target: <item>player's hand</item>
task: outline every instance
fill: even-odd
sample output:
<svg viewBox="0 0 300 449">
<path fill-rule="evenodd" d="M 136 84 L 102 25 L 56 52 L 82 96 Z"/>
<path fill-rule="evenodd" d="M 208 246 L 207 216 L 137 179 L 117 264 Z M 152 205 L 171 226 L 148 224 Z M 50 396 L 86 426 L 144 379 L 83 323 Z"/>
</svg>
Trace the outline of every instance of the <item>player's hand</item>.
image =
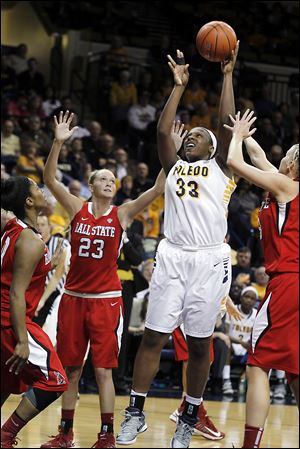
<svg viewBox="0 0 300 449">
<path fill-rule="evenodd" d="M 62 110 L 59 114 L 58 119 L 58 121 L 56 116 L 54 116 L 55 128 L 55 139 L 61 143 L 65 141 L 71 137 L 74 132 L 74 131 L 79 128 L 76 126 L 71 129 L 70 128 L 71 124 L 74 114 L 72 113 L 70 114 L 68 110 L 67 110 L 64 115 Z"/>
<path fill-rule="evenodd" d="M 15 347 L 13 355 L 7 360 L 5 364 L 10 367 L 9 370 L 10 372 L 14 372 L 17 376 L 20 372 L 28 362 L 29 354 L 29 347 L 28 342 L 19 342 Z"/>
<path fill-rule="evenodd" d="M 188 70 L 189 64 L 185 64 L 184 58 L 184 54 L 179 50 L 177 50 L 177 58 L 179 62 L 180 63 L 176 63 L 170 55 L 167 56 L 169 60 L 168 64 L 173 74 L 174 78 L 174 82 L 176 86 L 186 86 L 188 82 L 189 78 L 189 74 Z"/>
<path fill-rule="evenodd" d="M 242 316 L 237 308 L 229 296 L 227 296 L 226 299 L 226 310 L 228 314 L 230 317 L 239 321 L 242 319 Z"/>
<path fill-rule="evenodd" d="M 250 342 L 241 341 L 240 345 L 241 344 L 247 351 L 250 347 Z"/>
<path fill-rule="evenodd" d="M 172 138 L 176 148 L 176 152 L 178 152 L 181 147 L 183 139 L 185 138 L 188 132 L 188 130 L 184 130 L 184 124 L 182 123 L 178 120 L 179 121 L 174 121 L 172 126 L 171 135 Z"/>
<path fill-rule="evenodd" d="M 240 116 L 240 112 L 239 110 L 234 119 L 230 113 L 229 116 L 230 119 L 234 126 L 230 126 L 226 124 L 222 125 L 233 133 L 232 134 L 239 138 L 243 140 L 244 139 L 251 136 L 256 130 L 256 128 L 254 128 L 250 130 L 250 128 L 255 121 L 257 117 L 253 116 L 254 112 L 247 109 L 243 115 L 241 119 Z"/>
<path fill-rule="evenodd" d="M 225 74 L 233 72 L 237 57 L 239 48 L 239 41 L 237 41 L 236 46 L 234 50 L 232 50 L 231 55 L 229 59 L 221 62 L 221 69 L 224 75 Z"/>
</svg>

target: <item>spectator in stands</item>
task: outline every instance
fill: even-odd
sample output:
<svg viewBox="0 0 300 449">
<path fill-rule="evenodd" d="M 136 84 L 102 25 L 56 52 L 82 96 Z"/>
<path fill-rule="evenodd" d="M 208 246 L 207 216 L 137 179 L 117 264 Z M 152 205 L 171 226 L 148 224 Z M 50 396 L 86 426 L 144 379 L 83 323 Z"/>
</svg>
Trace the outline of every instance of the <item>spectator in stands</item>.
<svg viewBox="0 0 300 449">
<path fill-rule="evenodd" d="M 87 162 L 84 169 L 83 178 L 81 183 L 82 189 L 81 187 L 81 192 L 80 196 L 86 199 L 87 200 L 91 198 L 91 193 L 89 187 L 89 182 L 90 176 L 92 172 L 92 168 L 91 164 Z"/>
<path fill-rule="evenodd" d="M 43 177 L 44 163 L 43 159 L 39 156 L 38 151 L 38 145 L 33 142 L 28 142 L 23 148 L 21 154 L 18 159 L 16 165 L 16 176 L 26 176 L 35 181 L 38 185 L 42 185 Z"/>
<path fill-rule="evenodd" d="M 55 109 L 54 110 L 52 113 L 52 116 L 55 116 L 54 115 L 58 117 L 60 112 L 63 111 L 64 114 L 66 110 L 76 113 L 76 112 L 74 109 L 73 103 L 71 97 L 72 96 L 66 95 L 61 100 L 61 105 Z"/>
<path fill-rule="evenodd" d="M 22 126 L 26 121 L 28 121 L 29 114 L 28 107 L 28 100 L 25 94 L 19 94 L 16 100 L 12 100 L 8 102 L 7 107 L 7 116 L 12 119 L 15 118 L 18 122 L 18 124 Z"/>
<path fill-rule="evenodd" d="M 27 45 L 23 43 L 22 43 L 16 48 L 16 52 L 8 56 L 8 65 L 13 68 L 16 74 L 17 75 L 18 75 L 22 72 L 28 69 L 27 57 L 28 49 Z"/>
<path fill-rule="evenodd" d="M 73 178 L 72 175 L 72 167 L 69 154 L 69 148 L 68 144 L 64 143 L 62 146 L 61 150 L 58 157 L 58 162 L 57 166 L 58 170 L 62 173 L 62 182 L 67 186 Z"/>
<path fill-rule="evenodd" d="M 158 211 L 155 211 L 148 206 L 147 208 L 146 208 L 135 217 L 135 219 L 141 221 L 143 224 L 144 233 L 143 237 L 146 238 L 158 239 L 158 238 L 160 234 L 160 217 Z"/>
<path fill-rule="evenodd" d="M 232 282 L 230 289 L 229 295 L 232 300 L 236 306 L 237 305 L 240 304 L 240 299 L 241 293 L 243 289 L 246 285 L 243 284 L 236 279 L 235 278 Z"/>
<path fill-rule="evenodd" d="M 251 252 L 249 248 L 247 247 L 242 247 L 237 250 L 237 264 L 233 266 L 232 267 L 232 280 L 236 279 L 240 274 L 247 275 L 248 281 L 249 282 L 250 282 L 255 279 L 254 278 L 254 274 L 250 264 L 251 262 Z"/>
<path fill-rule="evenodd" d="M 132 176 L 128 175 L 126 175 L 121 179 L 120 183 L 120 187 L 117 192 L 115 198 L 114 204 L 117 206 L 121 205 L 124 201 L 129 199 L 133 199 L 132 188 L 133 190 L 133 180 Z"/>
<path fill-rule="evenodd" d="M 103 141 L 102 138 L 102 128 L 101 124 L 97 121 L 91 121 L 88 126 L 88 128 L 90 135 L 82 138 L 82 142 L 84 151 L 86 155 L 87 159 L 91 164 L 93 169 L 97 169 L 100 157 L 104 158 L 105 154 L 102 150 Z"/>
<path fill-rule="evenodd" d="M 284 154 L 282 146 L 278 144 L 272 146 L 270 152 L 267 156 L 268 159 L 271 163 L 273 165 L 277 168 L 279 168 L 279 167 L 281 160 L 284 156 Z"/>
<path fill-rule="evenodd" d="M 41 121 L 45 119 L 45 115 L 43 110 L 42 107 L 42 97 L 38 95 L 35 94 L 31 96 L 28 101 L 28 109 L 30 116 L 38 116 L 41 120 Z"/>
<path fill-rule="evenodd" d="M 116 151 L 115 139 L 112 135 L 108 133 L 104 133 L 101 137 L 101 151 L 103 155 L 104 158 L 113 158 L 114 154 L 115 149 Z"/>
<path fill-rule="evenodd" d="M 2 127 L 1 134 L 1 161 L 8 165 L 11 169 L 15 165 L 16 161 L 20 154 L 20 150 L 21 148 L 20 143 L 20 139 L 14 132 L 14 123 L 10 120 L 5 120 Z"/>
<path fill-rule="evenodd" d="M 1 165 L 1 180 L 6 180 L 10 178 L 10 174 L 8 173 L 7 173 L 5 165 L 2 162 Z"/>
<path fill-rule="evenodd" d="M 131 73 L 127 70 L 122 70 L 119 74 L 118 80 L 112 83 L 110 92 L 110 96 L 109 101 L 111 113 L 111 118 L 114 125 L 117 126 L 121 122 L 127 121 L 127 116 L 129 108 L 133 105 L 137 103 L 137 90 L 135 85 L 131 79 Z"/>
<path fill-rule="evenodd" d="M 72 113 L 75 115 L 73 115 L 72 126 L 75 127 L 76 125 L 76 129 L 68 140 L 68 143 L 70 143 L 76 138 L 77 138 L 81 139 L 85 137 L 90 136 L 90 132 L 87 128 L 80 125 L 79 124 L 79 119 L 77 114 L 76 113 Z"/>
<path fill-rule="evenodd" d="M 116 160 L 117 168 L 116 166 L 117 174 L 117 178 L 121 181 L 123 177 L 127 175 L 128 171 L 128 153 L 122 148 L 117 148 L 114 153 L 114 159 Z"/>
<path fill-rule="evenodd" d="M 139 163 L 136 168 L 136 175 L 134 179 L 133 188 L 133 197 L 136 198 L 143 192 L 144 192 L 150 188 L 154 185 L 154 180 L 148 177 L 149 173 L 149 168 L 147 164 L 143 163 Z"/>
<path fill-rule="evenodd" d="M 183 106 L 192 113 L 197 109 L 204 100 L 206 95 L 206 91 L 201 88 L 199 81 L 197 78 L 193 78 L 195 79 L 189 81 L 189 83 L 188 87 L 185 91 L 182 102 Z"/>
<path fill-rule="evenodd" d="M 150 95 L 148 91 L 142 91 L 139 95 L 137 104 L 130 107 L 128 114 L 129 131 L 131 138 L 130 142 L 133 150 L 137 150 L 138 142 L 145 140 L 145 135 L 146 129 L 149 123 L 155 120 L 155 115 L 156 111 L 154 107 L 149 104 Z M 133 157 L 137 156 L 134 153 Z"/>
<path fill-rule="evenodd" d="M 24 71 L 20 72 L 18 76 L 18 86 L 20 90 L 23 90 L 28 93 L 33 91 L 35 93 L 42 96 L 45 94 L 45 83 L 43 74 L 37 71 L 38 64 L 36 58 L 29 58 L 28 61 L 28 68 Z"/>
<path fill-rule="evenodd" d="M 86 163 L 87 163 L 87 159 L 85 153 L 83 152 L 83 148 L 82 139 L 78 138 L 76 138 L 72 140 L 71 144 L 71 148 L 69 158 L 71 165 L 71 176 L 75 179 L 82 181 L 83 179 Z"/>
<path fill-rule="evenodd" d="M 61 103 L 59 99 L 57 98 L 56 97 L 54 87 L 50 85 L 48 85 L 45 89 L 45 93 L 44 100 L 42 104 L 42 108 L 45 115 L 45 117 L 51 117 L 53 113 L 56 109 L 61 107 Z"/>
<path fill-rule="evenodd" d="M 237 320 L 226 313 L 225 328 L 225 332 L 228 336 L 230 340 L 230 350 L 227 354 L 227 360 L 223 370 L 223 384 L 222 391 L 224 395 L 232 395 L 233 391 L 230 376 L 231 365 L 234 363 L 245 367 L 247 360 L 247 353 L 250 343 L 250 339 L 253 326 L 257 311 L 254 307 L 258 299 L 258 295 L 256 289 L 251 286 L 243 288 L 241 295 L 241 303 L 237 307 L 241 316 L 241 320 Z"/>
<path fill-rule="evenodd" d="M 17 83 L 17 79 L 16 74 L 14 69 L 8 65 L 8 59 L 7 55 L 2 54 L 1 57 L 1 90 L 2 94 L 4 94 L 6 98 L 14 98 L 16 94 Z"/>
<path fill-rule="evenodd" d="M 51 147 L 52 142 L 45 132 L 41 128 L 41 119 L 37 116 L 30 116 L 28 122 L 28 130 L 21 133 L 21 145 L 25 145 L 29 142 L 35 142 L 38 150 L 41 157 L 46 157 Z"/>
<path fill-rule="evenodd" d="M 128 54 L 127 50 L 123 45 L 122 38 L 117 35 L 112 37 L 111 45 L 109 49 L 106 53 L 105 58 L 106 63 L 109 69 L 109 72 L 112 77 L 116 78 L 120 70 L 128 69 Z"/>
<path fill-rule="evenodd" d="M 266 273 L 264 265 L 259 267 L 255 268 L 254 273 L 254 282 L 251 283 L 251 286 L 253 286 L 257 292 L 258 296 L 258 300 L 259 302 L 264 298 L 266 290 L 266 287 L 269 280 L 269 276 Z M 257 308 L 259 304 L 256 304 Z"/>
</svg>

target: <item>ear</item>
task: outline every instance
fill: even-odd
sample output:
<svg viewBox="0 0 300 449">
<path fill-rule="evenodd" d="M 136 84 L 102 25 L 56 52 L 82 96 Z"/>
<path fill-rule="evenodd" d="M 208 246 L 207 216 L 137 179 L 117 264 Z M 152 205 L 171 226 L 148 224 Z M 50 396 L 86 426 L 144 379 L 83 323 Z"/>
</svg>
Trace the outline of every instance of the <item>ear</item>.
<svg viewBox="0 0 300 449">
<path fill-rule="evenodd" d="M 93 186 L 94 185 L 90 184 L 88 186 L 90 192 L 93 193 Z"/>
<path fill-rule="evenodd" d="M 26 206 L 31 208 L 32 206 L 33 208 L 34 203 L 31 197 L 27 197 L 25 201 L 25 204 Z"/>
</svg>

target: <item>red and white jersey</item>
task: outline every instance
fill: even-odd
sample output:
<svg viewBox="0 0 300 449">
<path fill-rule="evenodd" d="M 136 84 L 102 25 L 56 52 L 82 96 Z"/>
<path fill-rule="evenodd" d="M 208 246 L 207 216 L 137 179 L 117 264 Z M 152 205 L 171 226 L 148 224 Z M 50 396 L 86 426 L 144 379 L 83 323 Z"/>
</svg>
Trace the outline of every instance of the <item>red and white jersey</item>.
<svg viewBox="0 0 300 449">
<path fill-rule="evenodd" d="M 1 239 L 1 326 L 11 326 L 10 315 L 10 290 L 13 276 L 14 256 L 14 252 L 16 241 L 23 230 L 30 228 L 25 223 L 18 219 L 14 218 L 6 224 L 3 235 Z M 26 316 L 32 318 L 45 288 L 45 283 L 46 277 L 51 267 L 51 257 L 46 244 L 45 246 L 44 255 L 37 265 L 29 285 L 25 293 L 26 307 Z M 36 233 L 41 239 L 42 240 L 41 234 Z"/>
<path fill-rule="evenodd" d="M 226 176 L 222 171 L 214 158 L 209 160 L 201 160 L 191 163 L 179 159 L 174 166 L 170 170 L 166 180 L 165 193 L 165 212 L 164 233 L 166 237 L 170 242 L 179 246 L 194 248 L 219 244 L 223 243 L 227 230 L 227 223 L 228 205 L 232 194 L 236 187 L 234 180 Z"/>
<path fill-rule="evenodd" d="M 266 270 L 268 275 L 279 273 L 299 272 L 299 195 L 291 201 L 286 203 L 281 203 L 277 202 L 273 195 L 269 194 L 268 198 L 263 203 L 259 215 L 259 219 L 261 231 L 261 236 L 264 253 Z"/>
<path fill-rule="evenodd" d="M 71 255 L 70 268 L 66 279 L 65 290 L 68 294 L 74 295 L 74 293 L 85 294 L 89 294 L 96 297 L 111 297 L 111 293 L 115 297 L 121 296 L 121 283 L 117 274 L 117 262 L 122 246 L 125 233 L 122 228 L 118 216 L 118 208 L 112 205 L 102 217 L 95 218 L 92 212 L 92 202 L 84 203 L 82 208 L 75 216 L 71 223 Z"/>
</svg>

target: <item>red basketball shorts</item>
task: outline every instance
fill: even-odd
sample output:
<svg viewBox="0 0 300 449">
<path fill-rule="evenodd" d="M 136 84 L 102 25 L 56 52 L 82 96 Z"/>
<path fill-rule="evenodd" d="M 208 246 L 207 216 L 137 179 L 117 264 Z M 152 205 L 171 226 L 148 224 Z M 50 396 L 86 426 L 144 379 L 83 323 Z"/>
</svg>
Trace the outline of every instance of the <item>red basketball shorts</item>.
<svg viewBox="0 0 300 449">
<path fill-rule="evenodd" d="M 118 355 L 120 348 L 123 329 L 123 302 L 122 297 L 112 298 L 84 298 L 72 296 L 65 293 L 61 300 L 58 313 L 57 344 L 57 351 L 64 367 L 71 366 L 82 366 L 89 342 L 94 367 L 101 368 L 114 368 L 118 366 Z"/>
<path fill-rule="evenodd" d="M 294 375 L 299 375 L 299 274 L 295 273 L 287 273 L 274 276 L 269 282 L 264 299 L 260 305 L 254 324 L 252 332 L 251 343 L 247 364 L 267 369 L 278 369 Z"/>
<path fill-rule="evenodd" d="M 173 343 L 175 354 L 175 360 L 178 361 L 187 361 L 188 359 L 188 349 L 185 335 L 180 326 L 173 331 L 172 335 Z M 210 358 L 211 364 L 214 360 L 214 356 L 213 339 L 211 339 L 210 344 Z"/>
<path fill-rule="evenodd" d="M 52 391 L 63 391 L 67 390 L 68 384 L 67 377 L 56 352 L 47 334 L 35 323 L 27 318 L 26 323 L 30 354 L 28 362 L 18 375 L 9 372 L 9 366 L 4 364 L 13 354 L 16 343 L 15 335 L 12 327 L 5 327 L 1 328 L 1 393 L 19 394 L 27 390 L 27 386 L 32 386 L 43 390 Z"/>
</svg>

